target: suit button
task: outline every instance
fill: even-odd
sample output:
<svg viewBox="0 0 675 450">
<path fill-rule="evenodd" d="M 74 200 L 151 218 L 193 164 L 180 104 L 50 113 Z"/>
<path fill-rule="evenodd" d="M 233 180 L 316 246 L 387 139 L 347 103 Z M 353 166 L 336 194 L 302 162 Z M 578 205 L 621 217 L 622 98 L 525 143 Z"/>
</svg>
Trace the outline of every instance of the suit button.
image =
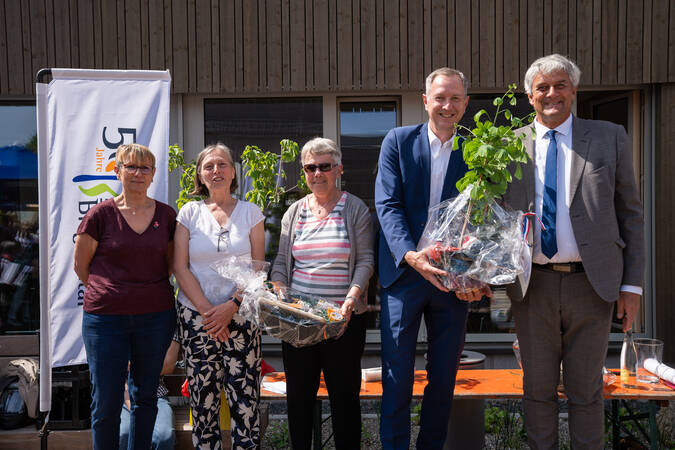
<svg viewBox="0 0 675 450">
<path fill-rule="evenodd" d="M 424 221 L 423 223 L 420 223 L 420 226 L 424 227 L 425 225 Z"/>
</svg>

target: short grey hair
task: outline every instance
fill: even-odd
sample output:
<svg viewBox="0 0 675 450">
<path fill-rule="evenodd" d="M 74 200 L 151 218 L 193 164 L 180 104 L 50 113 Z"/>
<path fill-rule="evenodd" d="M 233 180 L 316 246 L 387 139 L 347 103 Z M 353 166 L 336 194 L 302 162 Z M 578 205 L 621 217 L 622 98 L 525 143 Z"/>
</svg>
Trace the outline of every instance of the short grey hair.
<svg viewBox="0 0 675 450">
<path fill-rule="evenodd" d="M 336 143 L 331 139 L 320 137 L 316 137 L 305 143 L 301 151 L 301 159 L 303 166 L 306 159 L 309 154 L 316 155 L 322 155 L 327 154 L 331 156 L 334 164 L 340 165 L 342 154 Z"/>
<path fill-rule="evenodd" d="M 442 67 L 437 69 L 432 72 L 426 77 L 425 84 L 425 94 L 429 95 L 428 94 L 431 88 L 434 79 L 439 76 L 453 77 L 454 76 L 459 77 L 464 87 L 464 91 L 465 97 L 468 93 L 469 82 L 466 77 L 461 71 L 454 69 L 446 67 Z"/>
<path fill-rule="evenodd" d="M 539 73 L 544 74 L 549 74 L 558 71 L 562 71 L 567 74 L 574 88 L 578 87 L 581 75 L 581 71 L 575 63 L 569 59 L 559 54 L 552 54 L 540 58 L 534 61 L 525 74 L 524 87 L 527 94 L 532 94 L 532 86 L 534 79 Z"/>
</svg>

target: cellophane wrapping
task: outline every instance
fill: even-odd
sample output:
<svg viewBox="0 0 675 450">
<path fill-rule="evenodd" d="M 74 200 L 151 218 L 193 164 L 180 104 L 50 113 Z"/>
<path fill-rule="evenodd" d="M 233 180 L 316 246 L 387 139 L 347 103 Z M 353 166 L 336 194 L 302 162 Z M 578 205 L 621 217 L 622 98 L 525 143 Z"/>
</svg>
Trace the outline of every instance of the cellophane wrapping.
<svg viewBox="0 0 675 450">
<path fill-rule="evenodd" d="M 522 236 L 523 216 L 520 212 L 507 211 L 493 201 L 488 204 L 489 212 L 484 223 L 475 225 L 470 220 L 471 211 L 470 192 L 472 185 L 468 187 L 456 197 L 442 202 L 430 209 L 427 223 L 417 247 L 418 251 L 424 251 L 432 265 L 447 272 L 448 276 L 439 276 L 439 281 L 448 289 L 457 292 L 465 292 L 485 285 L 503 285 L 513 283 L 523 270 L 520 256 L 524 245 Z"/>
<path fill-rule="evenodd" d="M 297 347 L 312 345 L 326 339 L 338 337 L 347 323 L 340 313 L 340 305 L 316 296 L 298 293 L 292 290 L 280 287 L 275 283 L 266 281 L 269 263 L 257 261 L 241 257 L 228 257 L 210 265 L 221 277 L 232 280 L 236 285 L 243 301 L 237 313 L 269 334 Z"/>
</svg>

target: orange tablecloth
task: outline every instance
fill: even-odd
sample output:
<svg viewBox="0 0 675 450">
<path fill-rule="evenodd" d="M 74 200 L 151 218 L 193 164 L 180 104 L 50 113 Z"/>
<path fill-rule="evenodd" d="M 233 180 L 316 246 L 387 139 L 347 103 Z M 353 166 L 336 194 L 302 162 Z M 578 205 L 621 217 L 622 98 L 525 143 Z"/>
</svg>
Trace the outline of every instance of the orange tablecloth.
<svg viewBox="0 0 675 450">
<path fill-rule="evenodd" d="M 474 399 L 490 399 L 521 398 L 523 394 L 522 381 L 522 371 L 515 369 L 495 369 L 463 370 L 459 369 L 454 394 L 455 398 Z M 617 373 L 617 379 L 610 385 L 606 385 L 604 389 L 604 398 L 609 399 L 675 400 L 675 391 L 660 383 L 634 389 L 621 387 Z M 382 386 L 381 381 L 375 382 L 362 382 L 361 399 L 373 399 L 382 397 Z M 413 397 L 421 398 L 426 384 L 426 371 L 416 371 L 413 389 Z M 261 397 L 269 400 L 276 399 L 282 399 L 286 396 L 261 389 Z M 266 375 L 265 381 L 285 381 L 285 376 L 282 371 Z M 317 397 L 322 400 L 329 399 L 325 384 L 322 377 Z"/>
</svg>

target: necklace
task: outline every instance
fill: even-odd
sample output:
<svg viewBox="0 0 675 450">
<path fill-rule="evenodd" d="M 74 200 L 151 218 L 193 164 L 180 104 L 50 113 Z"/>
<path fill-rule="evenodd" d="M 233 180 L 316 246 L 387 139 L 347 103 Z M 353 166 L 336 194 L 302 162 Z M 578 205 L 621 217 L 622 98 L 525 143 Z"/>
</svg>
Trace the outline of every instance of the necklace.
<svg viewBox="0 0 675 450">
<path fill-rule="evenodd" d="M 316 209 L 317 209 L 317 214 L 321 215 L 329 211 L 339 199 L 341 194 L 338 191 L 329 201 L 323 204 L 319 203 L 319 202 L 315 195 L 313 196 Z"/>
</svg>

